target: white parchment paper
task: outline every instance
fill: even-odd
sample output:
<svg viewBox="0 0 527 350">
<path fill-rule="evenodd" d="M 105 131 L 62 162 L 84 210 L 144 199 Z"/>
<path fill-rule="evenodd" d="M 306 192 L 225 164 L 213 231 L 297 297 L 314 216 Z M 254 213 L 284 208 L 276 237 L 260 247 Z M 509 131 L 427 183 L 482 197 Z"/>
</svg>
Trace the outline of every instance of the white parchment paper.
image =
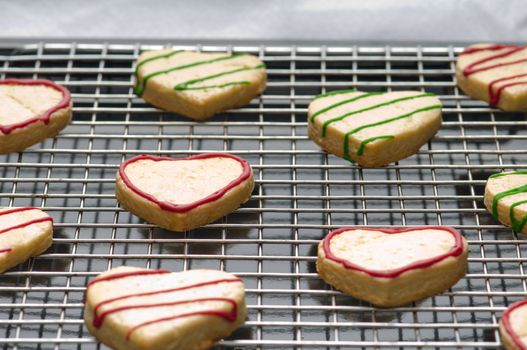
<svg viewBox="0 0 527 350">
<path fill-rule="evenodd" d="M 226 40 L 231 41 L 307 41 L 318 42 L 339 41 L 349 43 L 429 43 L 453 44 L 479 41 L 490 42 L 525 42 L 527 38 L 527 0 L 437 0 L 433 1 L 417 0 L 316 0 L 296 1 L 274 0 L 259 1 L 239 0 L 220 1 L 190 0 L 183 1 L 169 0 L 85 0 L 81 1 L 61 0 L 48 1 L 28 0 L 22 1 L 0 0 L 0 39 L 33 39 L 40 38 L 63 39 L 75 38 L 84 39 L 158 39 L 172 41 Z"/>
</svg>

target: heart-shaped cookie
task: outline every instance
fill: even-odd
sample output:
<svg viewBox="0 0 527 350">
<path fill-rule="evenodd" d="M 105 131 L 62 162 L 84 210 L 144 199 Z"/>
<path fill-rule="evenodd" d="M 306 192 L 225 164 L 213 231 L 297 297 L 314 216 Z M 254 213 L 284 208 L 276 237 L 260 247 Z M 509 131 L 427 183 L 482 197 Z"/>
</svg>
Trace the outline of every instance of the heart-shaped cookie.
<svg viewBox="0 0 527 350">
<path fill-rule="evenodd" d="M 145 52 L 140 55 L 136 68 L 136 81 L 135 92 L 149 103 L 166 110 L 178 113 L 197 120 L 205 119 L 219 112 L 248 104 L 252 99 L 265 90 L 266 82 L 265 64 L 256 57 L 246 54 L 202 53 L 186 51 L 159 50 Z"/>
<path fill-rule="evenodd" d="M 491 175 L 488 180 L 485 188 L 484 201 L 485 205 L 494 218 L 503 224 L 510 227 L 516 232 L 527 233 L 527 171 L 512 171 Z"/>
<path fill-rule="evenodd" d="M 500 325 L 499 327 L 500 333 L 504 347 L 508 350 L 527 350 L 527 299 L 513 304 L 504 312 L 502 317 L 500 320 Z"/>
<path fill-rule="evenodd" d="M 478 44 L 467 47 L 459 56 L 456 67 L 456 74 L 459 87 L 468 95 L 473 98 L 485 101 L 506 111 L 527 111 L 527 47 L 508 45 L 486 44 Z"/>
<path fill-rule="evenodd" d="M 468 245 L 459 232 L 449 227 L 437 226 L 396 229 L 343 228 L 329 233 L 318 246 L 317 270 L 322 279 L 347 294 L 382 307 L 390 307 L 402 305 L 434 295 L 454 285 L 466 273 L 468 250 Z"/>
<path fill-rule="evenodd" d="M 71 119 L 71 113 L 72 107 L 70 93 L 63 87 L 47 80 L 6 79 L 8 80 L 0 80 L 0 153 L 18 152 L 47 138 L 55 136 L 61 130 L 67 126 Z"/>
<path fill-rule="evenodd" d="M 119 267 L 103 273 L 89 283 L 86 292 L 84 315 L 85 324 L 91 334 L 101 341 L 116 350 L 185 349 L 207 349 L 215 341 L 230 334 L 243 323 L 246 317 L 245 292 L 243 282 L 229 273 L 213 270 L 196 270 L 174 273 L 164 270 L 148 270 L 132 267 Z"/>
<path fill-rule="evenodd" d="M 117 200 L 126 208 L 136 215 L 169 230 L 182 231 L 193 229 L 214 221 L 232 212 L 249 199 L 254 186 L 252 170 L 248 162 L 234 155 L 217 153 L 210 153 L 184 158 L 172 158 L 143 155 L 132 158 L 120 165 L 117 177 L 116 192 Z"/>
<path fill-rule="evenodd" d="M 441 113 L 442 104 L 433 94 L 413 91 L 402 91 L 385 93 L 373 92 L 367 93 L 354 90 L 341 90 L 317 96 L 309 105 L 308 118 L 309 123 L 308 134 L 311 139 L 327 151 L 345 159 L 356 162 L 365 167 L 376 167 L 400 160 L 416 153 L 436 132 L 440 127 L 442 122 Z"/>
<path fill-rule="evenodd" d="M 0 209 L 0 273 L 23 262 L 29 258 L 40 255 L 50 247 L 52 243 L 52 236 L 53 220 L 50 216 L 39 209 L 28 207 L 20 208 L 8 208 Z"/>
</svg>

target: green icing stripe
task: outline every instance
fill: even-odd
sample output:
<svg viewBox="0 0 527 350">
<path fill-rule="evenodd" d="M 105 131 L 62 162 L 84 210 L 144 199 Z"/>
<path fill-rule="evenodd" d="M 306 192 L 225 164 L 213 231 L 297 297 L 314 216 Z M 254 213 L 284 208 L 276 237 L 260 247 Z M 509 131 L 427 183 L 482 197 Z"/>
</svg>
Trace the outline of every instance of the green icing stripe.
<svg viewBox="0 0 527 350">
<path fill-rule="evenodd" d="M 344 155 L 343 158 L 344 159 L 352 163 L 354 163 L 356 162 L 347 155 Z"/>
<path fill-rule="evenodd" d="M 499 220 L 498 215 L 498 202 L 502 199 L 506 197 L 514 195 L 523 193 L 527 193 L 527 184 L 501 192 L 495 195 L 492 201 L 492 216 L 497 220 Z M 527 215 L 524 215 L 521 220 L 517 220 L 514 213 L 514 209 L 520 205 L 527 203 L 527 200 L 524 200 L 513 203 L 510 207 L 509 210 L 509 215 L 511 224 L 511 228 L 516 232 L 521 232 L 527 222 Z M 490 176 L 489 175 L 489 179 L 511 175 L 527 175 L 527 171 L 513 171 L 509 172 L 494 174 Z"/>
<path fill-rule="evenodd" d="M 313 100 L 318 99 L 330 96 L 341 94 L 356 92 L 359 92 L 355 89 L 349 89 L 347 90 L 337 90 L 321 94 L 315 96 Z"/>
<path fill-rule="evenodd" d="M 512 172 L 508 172 L 493 174 L 490 177 L 489 175 L 489 179 L 491 178 L 495 178 L 504 176 L 513 175 L 527 175 L 527 171 L 510 171 Z"/>
<path fill-rule="evenodd" d="M 383 94 L 379 92 L 373 92 L 371 93 L 367 93 L 348 99 L 338 102 L 322 109 L 316 112 L 311 116 L 310 121 L 310 122 L 314 122 L 315 118 L 319 115 L 337 107 L 356 101 L 369 96 Z M 325 136 L 325 130 L 322 135 Z M 357 92 L 355 91 L 350 91 L 353 92 Z"/>
<path fill-rule="evenodd" d="M 214 63 L 220 61 L 236 58 L 240 56 L 247 55 L 240 52 L 240 54 L 234 54 L 220 57 L 215 59 L 195 62 L 188 64 L 173 67 L 163 70 L 151 73 L 144 77 L 141 84 L 138 79 L 137 84 L 134 88 L 135 92 L 138 96 L 141 96 L 146 88 L 147 82 L 152 78 L 156 76 L 169 73 L 173 71 L 180 70 L 197 66 L 201 65 Z"/>
<path fill-rule="evenodd" d="M 501 192 L 495 195 L 492 202 L 492 216 L 496 219 L 498 219 L 498 201 L 502 199 L 509 196 L 527 192 L 527 184 L 519 187 L 513 188 L 509 190 Z"/>
<path fill-rule="evenodd" d="M 348 136 L 358 132 L 367 128 L 374 127 L 376 126 L 385 124 L 402 119 L 407 118 L 415 114 L 435 109 L 441 109 L 443 105 L 433 105 L 431 106 L 423 107 L 408 113 L 404 114 L 403 115 L 384 120 L 374 123 L 363 125 L 352 130 L 347 133 Z"/>
<path fill-rule="evenodd" d="M 156 60 L 166 58 L 164 59 L 169 58 L 177 54 L 184 52 L 184 50 L 176 50 L 178 51 L 173 51 L 166 54 L 158 55 L 159 56 L 154 56 L 141 61 L 137 64 L 135 71 L 136 79 L 137 77 L 139 68 L 145 64 Z"/>
<path fill-rule="evenodd" d="M 361 156 L 362 155 L 363 155 L 366 144 L 370 143 L 379 139 L 392 139 L 396 137 L 393 135 L 384 135 L 382 136 L 378 136 L 367 139 L 361 142 L 358 150 L 357 151 L 357 155 Z"/>
<path fill-rule="evenodd" d="M 436 96 L 431 93 L 424 93 L 426 94 L 414 95 L 396 99 L 365 108 L 347 113 L 338 117 L 328 120 L 324 122 L 322 132 L 322 136 L 325 137 L 327 128 L 330 124 L 344 119 L 352 115 L 358 114 L 364 112 L 372 110 L 386 106 L 400 102 L 419 98 Z"/>
<path fill-rule="evenodd" d="M 188 86 L 197 83 L 217 78 L 223 76 L 233 74 L 244 71 L 260 69 L 265 68 L 265 64 L 263 64 L 252 67 L 247 67 L 236 69 L 229 71 L 219 73 L 188 81 L 178 84 L 173 89 L 177 91 L 190 90 L 197 90 L 211 88 L 224 87 L 234 85 L 248 85 L 251 83 L 248 81 L 244 81 L 230 82 L 225 84 L 217 85 L 202 86 L 193 88 Z"/>
<path fill-rule="evenodd" d="M 349 155 L 349 142 L 348 137 L 351 135 L 367 128 L 373 127 L 385 124 L 402 119 L 410 117 L 415 114 L 426 111 L 436 109 L 441 109 L 443 105 L 433 105 L 431 106 L 423 107 L 406 114 L 374 123 L 369 124 L 358 127 L 352 130 L 345 134 L 344 139 L 344 155 Z M 385 138 L 387 137 L 382 137 Z"/>
<path fill-rule="evenodd" d="M 516 232 L 521 232 L 523 228 L 527 222 L 527 215 L 524 215 L 521 220 L 517 220 L 514 214 L 514 208 L 515 208 L 520 205 L 525 204 L 527 203 L 527 200 L 522 200 L 524 201 L 517 202 L 511 205 L 509 212 L 511 224 L 512 229 Z"/>
<path fill-rule="evenodd" d="M 197 90 L 201 90 L 215 88 L 221 88 L 236 85 L 250 85 L 250 81 L 237 81 L 235 82 L 231 82 L 223 84 L 214 85 L 210 85 L 197 87 L 191 88 L 193 87 L 185 88 L 181 88 L 179 89 L 175 88 L 176 91 L 182 91 Z"/>
</svg>

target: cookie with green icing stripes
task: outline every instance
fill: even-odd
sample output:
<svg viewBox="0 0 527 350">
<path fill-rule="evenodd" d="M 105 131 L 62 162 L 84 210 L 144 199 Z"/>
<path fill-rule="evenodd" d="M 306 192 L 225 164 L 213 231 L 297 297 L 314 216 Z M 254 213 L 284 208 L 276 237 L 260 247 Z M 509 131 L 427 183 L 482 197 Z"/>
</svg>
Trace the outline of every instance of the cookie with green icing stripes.
<svg viewBox="0 0 527 350">
<path fill-rule="evenodd" d="M 202 53 L 178 50 L 146 51 L 140 55 L 135 70 L 135 93 L 154 106 L 198 120 L 206 119 L 217 113 L 230 109 L 246 105 L 254 98 L 264 91 L 266 84 L 266 75 L 265 66 L 262 61 L 252 55 L 237 53 L 233 54 L 221 53 Z"/>
<path fill-rule="evenodd" d="M 515 232 L 527 234 L 527 171 L 512 171 L 495 174 L 490 176 L 485 187 L 484 202 L 486 207 L 493 217 L 505 225 L 512 228 Z"/>
<path fill-rule="evenodd" d="M 406 158 L 416 153 L 423 144 L 430 140 L 440 127 L 442 122 L 441 112 L 442 106 L 440 101 L 434 94 L 415 91 L 381 92 L 363 92 L 355 90 L 339 90 L 316 96 L 309 106 L 308 113 L 308 133 L 310 138 L 324 149 L 329 152 L 365 167 L 377 167 Z"/>
</svg>

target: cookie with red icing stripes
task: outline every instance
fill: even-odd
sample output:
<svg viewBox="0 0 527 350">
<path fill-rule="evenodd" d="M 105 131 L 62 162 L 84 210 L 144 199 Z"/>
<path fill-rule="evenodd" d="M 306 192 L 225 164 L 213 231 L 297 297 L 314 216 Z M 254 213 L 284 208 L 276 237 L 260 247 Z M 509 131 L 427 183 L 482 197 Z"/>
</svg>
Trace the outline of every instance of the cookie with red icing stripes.
<svg viewBox="0 0 527 350">
<path fill-rule="evenodd" d="M 40 255 L 50 247 L 52 243 L 52 235 L 53 219 L 47 214 L 40 209 L 28 207 L 20 208 L 8 208 L 0 209 L 0 273 L 27 260 L 28 258 Z"/>
<path fill-rule="evenodd" d="M 392 307 L 402 305 L 434 295 L 452 286 L 465 274 L 467 266 L 468 244 L 458 231 L 448 227 L 438 226 L 397 229 L 344 228 L 329 233 L 318 246 L 317 270 L 322 279 L 339 290 L 356 298 L 364 300 L 381 307 Z"/>
<path fill-rule="evenodd" d="M 473 98 L 485 101 L 505 111 L 527 111 L 527 47 L 522 46 L 491 44 L 477 44 L 468 47 L 459 55 L 456 67 L 456 74 L 459 87 L 468 95 Z"/>
<path fill-rule="evenodd" d="M 72 112 L 72 104 L 70 94 L 67 89 L 48 80 L 9 79 L 0 81 L 0 153 L 18 152 L 57 134 L 70 123 Z"/>
<path fill-rule="evenodd" d="M 197 350 L 209 348 L 213 342 L 229 335 L 243 323 L 246 317 L 245 290 L 242 281 L 233 275 L 225 272 L 213 270 L 195 270 L 175 273 L 165 270 L 147 270 L 139 268 L 123 266 L 104 272 L 87 285 L 84 315 L 85 324 L 92 335 L 105 344 L 117 350 L 140 350 L 163 349 L 182 350 L 193 349 Z"/>
<path fill-rule="evenodd" d="M 249 199 L 254 186 L 252 170 L 248 162 L 241 158 L 230 154 L 212 153 L 183 158 L 174 158 L 143 155 L 132 158 L 121 164 L 117 174 L 116 187 L 116 198 L 122 206 L 143 219 L 164 228 L 175 231 L 184 231 L 199 227 L 212 222 L 232 212 Z"/>
</svg>

